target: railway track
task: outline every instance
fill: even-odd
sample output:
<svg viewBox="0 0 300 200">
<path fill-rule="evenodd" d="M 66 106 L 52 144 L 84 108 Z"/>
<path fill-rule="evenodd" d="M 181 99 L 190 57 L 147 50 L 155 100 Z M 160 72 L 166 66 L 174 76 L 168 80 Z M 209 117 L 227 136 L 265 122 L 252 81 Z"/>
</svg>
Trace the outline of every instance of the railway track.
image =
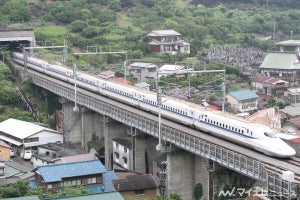
<svg viewBox="0 0 300 200">
<path fill-rule="evenodd" d="M 285 163 L 285 166 L 284 164 L 280 165 L 283 167 L 275 167 L 275 166 L 268 163 L 264 163 L 265 169 L 267 171 L 274 174 L 278 175 L 278 177 L 282 177 L 283 172 L 288 171 L 288 170 L 293 172 L 294 174 L 294 183 L 300 184 L 300 158 L 296 157 L 294 157 L 290 159 L 278 160 L 281 162 Z M 291 170 L 293 169 L 298 169 L 297 171 Z"/>
</svg>

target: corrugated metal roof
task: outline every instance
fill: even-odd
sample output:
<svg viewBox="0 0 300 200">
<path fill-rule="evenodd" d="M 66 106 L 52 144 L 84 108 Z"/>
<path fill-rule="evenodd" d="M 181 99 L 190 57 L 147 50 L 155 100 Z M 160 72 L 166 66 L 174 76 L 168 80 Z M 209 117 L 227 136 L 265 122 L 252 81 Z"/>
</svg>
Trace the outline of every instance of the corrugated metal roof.
<svg viewBox="0 0 300 200">
<path fill-rule="evenodd" d="M 156 66 L 151 63 L 141 62 L 135 62 L 129 65 L 131 66 L 129 67 L 133 67 L 146 68 L 150 66 L 151 66 L 155 67 Z"/>
<path fill-rule="evenodd" d="M 170 29 L 171 30 L 155 30 L 148 34 L 147 36 L 170 36 L 175 35 L 179 36 L 182 35 L 174 30 Z"/>
<path fill-rule="evenodd" d="M 296 53 L 286 52 L 271 52 L 267 54 L 263 62 L 260 66 L 259 68 L 282 69 L 300 69 L 300 64 L 298 60 L 297 61 Z"/>
<path fill-rule="evenodd" d="M 97 174 L 106 172 L 106 170 L 102 163 L 98 160 L 93 160 L 91 161 L 87 161 L 77 162 L 58 164 L 48 165 L 42 166 L 38 166 L 37 170 L 43 178 L 45 182 L 52 182 L 61 181 L 63 177 L 64 178 L 80 176 L 88 175 L 93 174 Z"/>
<path fill-rule="evenodd" d="M 251 91 L 248 89 L 242 89 L 244 90 L 232 91 L 234 92 L 229 92 L 229 96 L 230 95 L 236 99 L 240 101 L 249 99 L 258 98 L 259 96 L 255 93 Z"/>
<path fill-rule="evenodd" d="M 0 123 L 0 132 L 2 132 L 8 134 L 17 138 L 23 139 L 30 136 L 42 131 L 47 131 L 55 133 L 60 133 L 56 131 L 33 123 L 28 122 L 10 118 L 10 119 L 4 121 Z"/>
</svg>

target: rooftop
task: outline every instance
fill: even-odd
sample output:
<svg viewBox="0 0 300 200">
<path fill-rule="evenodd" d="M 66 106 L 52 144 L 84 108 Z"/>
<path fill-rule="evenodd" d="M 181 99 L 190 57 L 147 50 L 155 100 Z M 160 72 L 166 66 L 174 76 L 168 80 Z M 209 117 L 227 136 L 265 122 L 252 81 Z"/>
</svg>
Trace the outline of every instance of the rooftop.
<svg viewBox="0 0 300 200">
<path fill-rule="evenodd" d="M 229 92 L 229 95 L 235 98 L 240 101 L 245 100 L 256 98 L 260 97 L 255 93 L 248 89 L 243 89 L 241 90 Z"/>
<path fill-rule="evenodd" d="M 122 173 L 121 176 L 122 178 L 116 180 L 112 180 L 114 187 L 116 191 L 127 191 L 143 189 L 154 189 L 159 187 L 151 174 L 134 174 L 134 175 L 129 173 L 129 175 L 125 176 Z M 116 174 L 119 176 L 118 174 L 120 173 Z"/>
<path fill-rule="evenodd" d="M 10 119 L 4 121 L 0 123 L 0 132 L 2 132 L 8 134 L 17 138 L 23 139 L 42 131 L 47 131 L 55 133 L 60 133 L 56 131 L 39 125 L 29 122 L 19 120 L 10 118 Z"/>
<path fill-rule="evenodd" d="M 62 181 L 63 178 L 81 176 L 93 174 L 98 174 L 106 172 L 105 168 L 99 160 L 94 160 L 90 161 L 85 161 L 68 163 L 58 164 L 39 166 L 37 168 L 38 173 L 42 176 L 45 182 L 51 182 Z"/>
<path fill-rule="evenodd" d="M 143 68 L 147 68 L 151 67 L 152 68 L 156 68 L 157 66 L 152 63 L 140 62 L 135 62 L 131 64 L 130 63 L 130 67 L 136 67 Z"/>
<path fill-rule="evenodd" d="M 279 69 L 300 69 L 300 64 L 297 58 L 296 53 L 292 52 L 269 52 L 266 56 L 263 62 L 259 67 L 260 68 Z"/>
<path fill-rule="evenodd" d="M 105 193 L 92 194 L 76 196 L 66 197 L 56 198 L 56 200 L 65 200 L 63 199 L 70 200 L 124 200 L 124 199 L 120 194 L 119 192 L 103 192 Z"/>
<path fill-rule="evenodd" d="M 270 84 L 274 83 L 283 82 L 288 82 L 281 79 L 272 77 L 254 77 L 252 80 L 252 82 L 267 83 L 272 83 Z"/>
<path fill-rule="evenodd" d="M 0 140 L 0 146 L 10 148 L 10 146 L 6 143 L 4 141 Z"/>
<path fill-rule="evenodd" d="M 178 36 L 182 35 L 174 30 L 170 29 L 171 30 L 154 30 L 146 36 L 173 36 L 175 35 Z"/>
</svg>

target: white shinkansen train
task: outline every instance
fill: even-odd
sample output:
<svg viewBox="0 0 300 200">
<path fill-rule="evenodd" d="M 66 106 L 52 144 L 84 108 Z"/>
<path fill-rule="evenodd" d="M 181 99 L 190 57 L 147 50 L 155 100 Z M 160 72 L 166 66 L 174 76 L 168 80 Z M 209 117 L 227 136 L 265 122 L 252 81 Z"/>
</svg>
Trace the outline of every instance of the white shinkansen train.
<svg viewBox="0 0 300 200">
<path fill-rule="evenodd" d="M 270 156 L 285 158 L 293 157 L 296 153 L 294 149 L 287 144 L 281 139 L 277 137 L 275 133 L 267 126 L 258 123 L 254 123 L 240 118 L 228 113 L 223 112 L 210 109 L 203 106 L 173 98 L 168 98 L 168 100 L 162 102 L 161 111 L 161 116 L 171 119 L 177 122 L 192 126 L 197 129 L 227 140 L 243 145 L 256 150 Z M 127 104 L 135 106 L 150 112 L 157 113 L 158 109 L 156 93 L 131 86 L 102 79 L 96 76 L 80 72 L 76 72 L 76 82 L 78 87 L 81 87 L 117 100 Z M 46 61 L 29 57 L 27 59 L 27 67 L 33 70 L 38 71 L 66 82 L 74 83 L 75 79 L 71 68 L 50 64 Z M 24 65 L 23 54 L 13 52 L 12 57 L 13 61 L 21 65 Z"/>
</svg>

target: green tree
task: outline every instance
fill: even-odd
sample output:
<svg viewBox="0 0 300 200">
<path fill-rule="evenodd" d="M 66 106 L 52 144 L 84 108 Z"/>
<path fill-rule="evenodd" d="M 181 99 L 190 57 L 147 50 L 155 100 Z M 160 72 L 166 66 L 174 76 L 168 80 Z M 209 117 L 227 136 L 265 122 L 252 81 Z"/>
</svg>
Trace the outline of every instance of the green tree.
<svg viewBox="0 0 300 200">
<path fill-rule="evenodd" d="M 120 0 L 113 0 L 109 1 L 109 8 L 114 11 L 119 11 L 121 8 L 121 4 Z"/>
<path fill-rule="evenodd" d="M 30 21 L 31 17 L 31 13 L 28 8 L 28 4 L 27 1 L 23 0 L 12 0 L 8 1 L 0 8 L 2 15 L 6 15 L 10 21 L 16 21 L 21 22 L 25 21 L 26 22 Z"/>
<path fill-rule="evenodd" d="M 28 191 L 30 188 L 28 182 L 29 181 L 22 180 L 18 180 L 17 182 L 9 184 L 10 185 L 1 185 L 0 188 L 0 197 L 3 198 L 9 198 L 16 197 L 25 196 L 25 195 Z"/>
<path fill-rule="evenodd" d="M 203 184 L 200 183 L 196 184 L 194 190 L 194 194 L 195 200 L 200 200 L 203 195 L 203 190 L 202 185 Z"/>
<path fill-rule="evenodd" d="M 275 106 L 276 102 L 276 100 L 274 96 L 270 96 L 267 100 L 269 108 L 270 107 L 271 107 Z"/>
</svg>

